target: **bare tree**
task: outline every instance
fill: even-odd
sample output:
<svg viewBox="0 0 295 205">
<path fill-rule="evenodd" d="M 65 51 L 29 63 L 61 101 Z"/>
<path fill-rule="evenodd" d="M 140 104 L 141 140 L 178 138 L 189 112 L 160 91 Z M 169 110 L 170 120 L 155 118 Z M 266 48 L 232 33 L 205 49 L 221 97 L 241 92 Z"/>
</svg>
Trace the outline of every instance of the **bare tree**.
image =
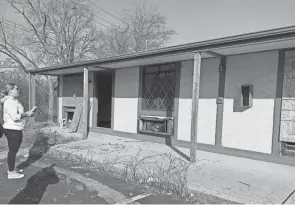
<svg viewBox="0 0 295 205">
<path fill-rule="evenodd" d="M 0 52 L 5 54 L 17 62 L 24 71 L 31 68 L 38 68 L 88 59 L 95 57 L 96 45 L 97 38 L 99 33 L 95 25 L 94 18 L 87 5 L 83 4 L 77 0 L 49 0 L 46 4 L 41 0 L 5 0 L 26 23 L 24 26 L 14 25 L 4 20 L 0 20 Z M 49 89 L 49 111 L 50 120 L 52 120 L 54 103 L 54 90 L 57 80 L 53 77 L 47 76 Z"/>
<path fill-rule="evenodd" d="M 104 32 L 100 34 L 100 41 L 99 50 L 97 51 L 97 55 L 102 55 L 106 56 L 119 55 L 129 53 L 137 52 L 145 50 L 153 49 L 162 47 L 171 40 L 171 36 L 176 35 L 176 31 L 166 28 L 166 18 L 160 14 L 157 7 L 153 6 L 148 6 L 145 1 L 142 5 L 138 4 L 133 7 L 133 8 L 126 10 L 122 13 L 121 18 L 123 23 L 122 25 L 114 26 Z"/>
</svg>

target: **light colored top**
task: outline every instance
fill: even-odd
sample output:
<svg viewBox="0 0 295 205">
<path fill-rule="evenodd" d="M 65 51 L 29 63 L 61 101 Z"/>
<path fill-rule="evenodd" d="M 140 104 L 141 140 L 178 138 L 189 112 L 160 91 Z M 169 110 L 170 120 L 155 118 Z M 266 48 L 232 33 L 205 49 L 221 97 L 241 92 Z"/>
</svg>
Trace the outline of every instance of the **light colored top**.
<svg viewBox="0 0 295 205">
<path fill-rule="evenodd" d="M 8 96 L 6 96 L 0 100 L 3 106 L 3 118 L 4 122 L 3 127 L 5 129 L 19 130 L 23 130 L 23 129 L 25 125 L 25 120 L 23 119 L 21 119 L 21 114 L 25 113 L 24 112 L 24 109 L 20 102 L 16 99 L 14 97 Z"/>
</svg>

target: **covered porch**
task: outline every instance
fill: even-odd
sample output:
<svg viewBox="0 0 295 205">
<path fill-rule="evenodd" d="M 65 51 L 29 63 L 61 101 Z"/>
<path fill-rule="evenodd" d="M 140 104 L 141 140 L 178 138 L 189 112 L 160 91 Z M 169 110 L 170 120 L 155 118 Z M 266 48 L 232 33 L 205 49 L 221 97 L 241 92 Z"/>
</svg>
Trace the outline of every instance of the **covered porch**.
<svg viewBox="0 0 295 205">
<path fill-rule="evenodd" d="M 151 65 L 159 65 L 184 61 L 193 61 L 192 85 L 191 96 L 192 96 L 190 117 L 191 121 L 190 141 L 186 143 L 190 148 L 190 161 L 196 161 L 196 156 L 197 144 L 204 149 L 208 149 L 208 146 L 197 143 L 198 134 L 197 130 L 198 124 L 198 114 L 202 60 L 214 58 L 219 60 L 218 89 L 218 96 L 216 99 L 216 124 L 215 147 L 222 147 L 222 132 L 225 92 L 224 88 L 227 56 L 239 55 L 260 52 L 276 50 L 280 50 L 281 56 L 284 51 L 294 47 L 295 39 L 295 32 L 294 28 L 284 28 L 275 30 L 260 32 L 237 36 L 172 47 L 121 56 L 114 57 L 68 64 L 35 70 L 30 71 L 31 80 L 30 87 L 30 106 L 33 107 L 35 103 L 34 75 L 51 75 L 58 76 L 60 84 L 59 91 L 59 96 L 63 96 L 64 89 L 63 86 L 64 77 L 68 75 L 78 74 L 83 76 L 83 92 L 80 100 L 83 102 L 83 120 L 84 128 L 83 135 L 85 140 L 87 138 L 89 131 L 94 131 L 107 133 L 116 132 L 114 129 L 114 119 L 117 115 L 114 113 L 115 91 L 115 81 L 117 72 L 124 72 L 124 69 L 134 67 L 141 67 Z M 99 102 L 96 94 L 99 78 L 96 77 L 103 73 L 109 73 L 112 79 L 111 102 L 112 106 L 111 113 L 111 122 L 109 128 L 99 128 L 97 123 L 98 119 L 97 111 Z M 275 99 L 274 120 L 272 149 L 271 154 L 278 156 L 281 150 L 281 146 L 279 140 L 280 117 L 282 100 L 282 92 L 278 91 Z M 278 71 L 278 82 L 281 82 L 278 86 L 282 88 L 282 70 Z M 138 103 L 141 103 L 140 96 L 136 92 L 135 97 L 139 98 Z M 138 115 L 136 121 L 131 122 L 137 124 L 140 117 Z M 72 109 L 69 102 L 66 109 Z M 174 120 L 179 116 L 176 110 Z M 133 85 L 140 87 L 138 83 Z M 62 116 L 62 110 L 58 111 Z M 177 127 L 177 121 L 173 124 Z M 90 114 L 86 111 L 90 109 Z"/>
</svg>

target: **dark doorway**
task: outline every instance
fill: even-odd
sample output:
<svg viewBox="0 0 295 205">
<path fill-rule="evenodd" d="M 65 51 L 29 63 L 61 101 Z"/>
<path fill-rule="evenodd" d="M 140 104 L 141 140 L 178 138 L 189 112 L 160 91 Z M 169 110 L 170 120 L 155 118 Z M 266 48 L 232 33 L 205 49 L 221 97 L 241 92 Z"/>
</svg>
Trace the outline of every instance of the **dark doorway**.
<svg viewBox="0 0 295 205">
<path fill-rule="evenodd" d="M 97 126 L 100 127 L 111 128 L 112 110 L 112 80 L 113 80 L 112 76 L 112 72 L 106 71 L 108 72 L 101 72 L 97 73 L 97 78 L 96 76 L 97 84 L 97 93 L 96 93 L 98 101 L 97 123 Z"/>
</svg>

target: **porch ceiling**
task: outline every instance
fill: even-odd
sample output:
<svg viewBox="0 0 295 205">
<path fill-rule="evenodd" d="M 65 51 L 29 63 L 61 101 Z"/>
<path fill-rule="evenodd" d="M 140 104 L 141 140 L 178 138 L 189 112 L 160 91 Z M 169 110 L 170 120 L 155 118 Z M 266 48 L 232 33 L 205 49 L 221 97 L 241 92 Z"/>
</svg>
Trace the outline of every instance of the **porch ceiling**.
<svg viewBox="0 0 295 205">
<path fill-rule="evenodd" d="M 122 68 L 164 63 L 187 60 L 193 59 L 195 52 L 200 52 L 203 59 L 209 58 L 241 54 L 251 53 L 255 52 L 275 50 L 293 48 L 295 47 L 295 31 L 293 36 L 293 33 L 289 36 L 269 38 L 269 39 L 253 41 L 249 42 L 245 41 L 240 41 L 239 43 L 225 44 L 220 44 L 212 46 L 207 46 L 191 47 L 184 49 L 178 49 L 171 51 L 166 51 L 162 53 L 156 53 L 159 51 L 150 51 L 151 54 L 130 54 L 128 55 L 90 61 L 80 62 L 73 64 L 64 65 L 50 68 L 45 68 L 31 72 L 36 74 L 53 75 L 57 75 L 77 73 L 82 73 L 84 67 L 88 67 L 89 71 L 97 71 L 117 69 Z"/>
</svg>

